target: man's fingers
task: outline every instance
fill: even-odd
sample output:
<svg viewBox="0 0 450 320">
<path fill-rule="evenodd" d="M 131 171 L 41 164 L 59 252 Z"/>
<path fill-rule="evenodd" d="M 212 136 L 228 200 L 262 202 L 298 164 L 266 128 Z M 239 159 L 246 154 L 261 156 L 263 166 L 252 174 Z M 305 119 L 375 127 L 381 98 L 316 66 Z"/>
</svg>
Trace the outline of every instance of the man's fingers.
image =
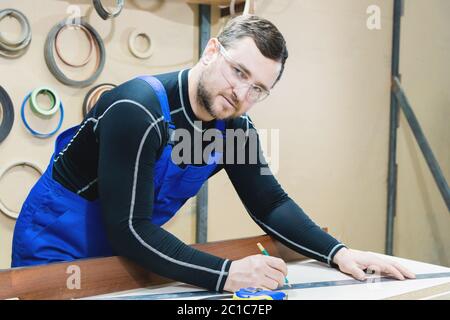
<svg viewBox="0 0 450 320">
<path fill-rule="evenodd" d="M 393 263 L 373 264 L 369 265 L 367 269 L 368 274 L 369 273 L 374 273 L 378 275 L 380 275 L 383 273 L 391 275 L 397 279 L 402 280 L 406 277 L 411 279 L 415 279 L 415 274 L 410 271 L 406 268 L 399 264 L 393 262 Z"/>
<path fill-rule="evenodd" d="M 399 280 L 404 280 L 408 278 L 412 279 L 416 278 L 414 273 L 409 270 L 405 267 L 389 259 L 382 259 L 373 254 L 361 252 L 356 250 L 351 250 L 339 260 L 339 269 L 343 272 L 351 275 L 358 280 L 366 280 L 366 275 L 362 269 L 366 270 L 370 273 L 380 275 L 385 274 L 390 276 Z"/>
<path fill-rule="evenodd" d="M 266 276 L 262 281 L 261 283 L 262 287 L 267 288 L 270 290 L 274 290 L 278 288 L 278 282 Z"/>
<path fill-rule="evenodd" d="M 284 284 L 284 274 L 281 272 L 273 268 L 268 267 L 265 275 L 273 280 L 277 281 L 277 282 L 279 286 L 283 286 Z"/>
<path fill-rule="evenodd" d="M 405 279 L 401 272 L 394 267 L 393 265 L 387 264 L 383 266 L 383 272 L 384 272 L 391 275 L 397 279 L 399 280 L 403 280 Z"/>
<path fill-rule="evenodd" d="M 369 265 L 367 269 L 367 273 L 371 274 L 375 274 L 379 276 L 381 275 L 381 267 L 377 265 L 371 264 L 373 265 Z"/>
<path fill-rule="evenodd" d="M 352 275 L 355 279 L 362 281 L 366 280 L 366 276 L 362 269 L 360 268 L 355 264 L 354 264 L 349 267 L 347 272 Z"/>
<path fill-rule="evenodd" d="M 274 257 L 268 256 L 263 256 L 267 259 L 265 259 L 266 262 L 270 267 L 280 271 L 285 277 L 287 274 L 287 268 L 286 264 L 282 259 Z"/>
<path fill-rule="evenodd" d="M 417 278 L 416 277 L 414 273 L 412 272 L 407 268 L 397 263 L 393 263 L 394 267 L 396 267 L 402 274 L 408 278 L 413 279 Z"/>
</svg>

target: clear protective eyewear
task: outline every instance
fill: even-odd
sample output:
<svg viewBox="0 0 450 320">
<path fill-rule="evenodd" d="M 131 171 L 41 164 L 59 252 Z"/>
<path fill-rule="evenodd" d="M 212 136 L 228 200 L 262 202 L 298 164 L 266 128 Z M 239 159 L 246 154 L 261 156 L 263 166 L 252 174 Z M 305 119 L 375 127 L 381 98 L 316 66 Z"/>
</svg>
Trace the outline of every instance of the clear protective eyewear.
<svg viewBox="0 0 450 320">
<path fill-rule="evenodd" d="M 247 94 L 247 98 L 254 103 L 259 102 L 265 99 L 270 95 L 270 91 L 267 90 L 251 82 L 248 75 L 239 65 L 229 54 L 222 44 L 218 43 L 219 51 L 222 55 L 229 66 L 227 73 L 228 73 L 228 77 L 224 75 L 228 82 L 231 82 L 226 78 L 230 77 L 234 79 L 233 83 L 240 83 L 244 87 L 248 88 Z"/>
</svg>

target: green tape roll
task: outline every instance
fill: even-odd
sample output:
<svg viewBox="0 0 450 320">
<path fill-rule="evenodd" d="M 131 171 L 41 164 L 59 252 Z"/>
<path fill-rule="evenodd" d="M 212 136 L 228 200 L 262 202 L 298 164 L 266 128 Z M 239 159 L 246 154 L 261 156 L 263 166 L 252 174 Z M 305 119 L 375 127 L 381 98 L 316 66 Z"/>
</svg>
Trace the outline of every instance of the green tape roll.
<svg viewBox="0 0 450 320">
<path fill-rule="evenodd" d="M 30 99 L 30 106 L 33 111 L 38 115 L 45 117 L 50 117 L 54 115 L 59 109 L 60 101 L 59 97 L 54 90 L 48 87 L 40 87 L 33 90 Z M 49 97 L 51 101 L 51 105 L 50 109 L 43 108 L 39 105 L 37 101 L 37 96 L 40 94 L 44 94 Z"/>
</svg>

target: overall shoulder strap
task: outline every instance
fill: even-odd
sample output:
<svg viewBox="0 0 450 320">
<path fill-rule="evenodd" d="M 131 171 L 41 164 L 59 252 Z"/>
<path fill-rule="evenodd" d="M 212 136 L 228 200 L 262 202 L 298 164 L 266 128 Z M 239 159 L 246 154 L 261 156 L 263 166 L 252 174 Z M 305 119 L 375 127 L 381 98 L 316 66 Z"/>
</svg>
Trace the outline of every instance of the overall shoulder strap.
<svg viewBox="0 0 450 320">
<path fill-rule="evenodd" d="M 167 94 L 165 89 L 161 82 L 155 77 L 146 75 L 142 76 L 138 77 L 138 78 L 143 80 L 149 84 L 153 89 L 157 97 L 161 107 L 165 122 L 169 123 L 169 128 L 174 128 L 174 126 L 171 119 L 170 110 Z"/>
<path fill-rule="evenodd" d="M 173 135 L 175 127 L 172 121 L 170 111 L 167 94 L 165 89 L 161 82 L 155 77 L 147 75 L 138 77 L 139 79 L 143 80 L 152 87 L 157 97 L 162 110 L 163 115 L 164 119 L 168 126 L 168 133 L 169 139 L 168 143 L 171 145 L 174 145 L 173 139 Z"/>
</svg>

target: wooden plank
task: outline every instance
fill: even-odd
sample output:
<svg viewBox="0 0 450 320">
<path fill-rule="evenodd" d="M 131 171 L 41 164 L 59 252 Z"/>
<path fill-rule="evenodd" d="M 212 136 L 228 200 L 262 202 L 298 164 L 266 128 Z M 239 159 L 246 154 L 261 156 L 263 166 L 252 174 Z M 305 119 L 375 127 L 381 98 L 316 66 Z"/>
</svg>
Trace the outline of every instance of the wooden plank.
<svg viewBox="0 0 450 320">
<path fill-rule="evenodd" d="M 235 5 L 235 14 L 238 15 L 243 13 L 245 8 L 245 3 L 243 2 L 240 3 Z M 231 15 L 230 7 L 225 7 L 220 9 L 220 17 L 228 16 Z"/>
<path fill-rule="evenodd" d="M 231 15 L 230 9 L 230 5 L 231 1 L 229 0 L 184 0 L 188 3 L 193 4 L 200 4 L 211 5 L 222 6 L 220 9 L 220 17 L 223 17 Z M 245 8 L 246 3 L 245 0 L 236 0 L 234 8 L 235 8 L 235 14 L 238 15 L 243 13 Z M 255 9 L 255 5 L 253 1 L 251 4 L 250 2 L 249 12 L 250 14 L 254 14 Z"/>
<path fill-rule="evenodd" d="M 450 299 L 450 282 L 435 286 L 414 291 L 403 294 L 390 297 L 384 300 L 417 300 L 422 299 L 441 300 L 446 300 Z"/>
<path fill-rule="evenodd" d="M 69 262 L 54 263 L 40 266 L 7 269 L 0 271 L 0 299 L 16 298 L 25 299 L 70 299 L 109 293 L 119 291 L 128 290 L 171 282 L 171 280 L 159 276 L 122 257 L 111 257 L 77 260 Z M 220 241 L 203 244 L 195 244 L 191 246 L 205 252 L 225 258 L 235 260 L 251 255 L 260 253 L 256 245 L 257 242 L 261 242 L 271 255 L 283 258 L 287 262 L 307 259 L 267 235 L 259 236 L 241 239 Z M 72 273 L 68 272 L 68 268 L 76 266 L 80 269 L 81 281 L 81 289 L 69 289 L 67 285 L 68 279 Z"/>
</svg>

